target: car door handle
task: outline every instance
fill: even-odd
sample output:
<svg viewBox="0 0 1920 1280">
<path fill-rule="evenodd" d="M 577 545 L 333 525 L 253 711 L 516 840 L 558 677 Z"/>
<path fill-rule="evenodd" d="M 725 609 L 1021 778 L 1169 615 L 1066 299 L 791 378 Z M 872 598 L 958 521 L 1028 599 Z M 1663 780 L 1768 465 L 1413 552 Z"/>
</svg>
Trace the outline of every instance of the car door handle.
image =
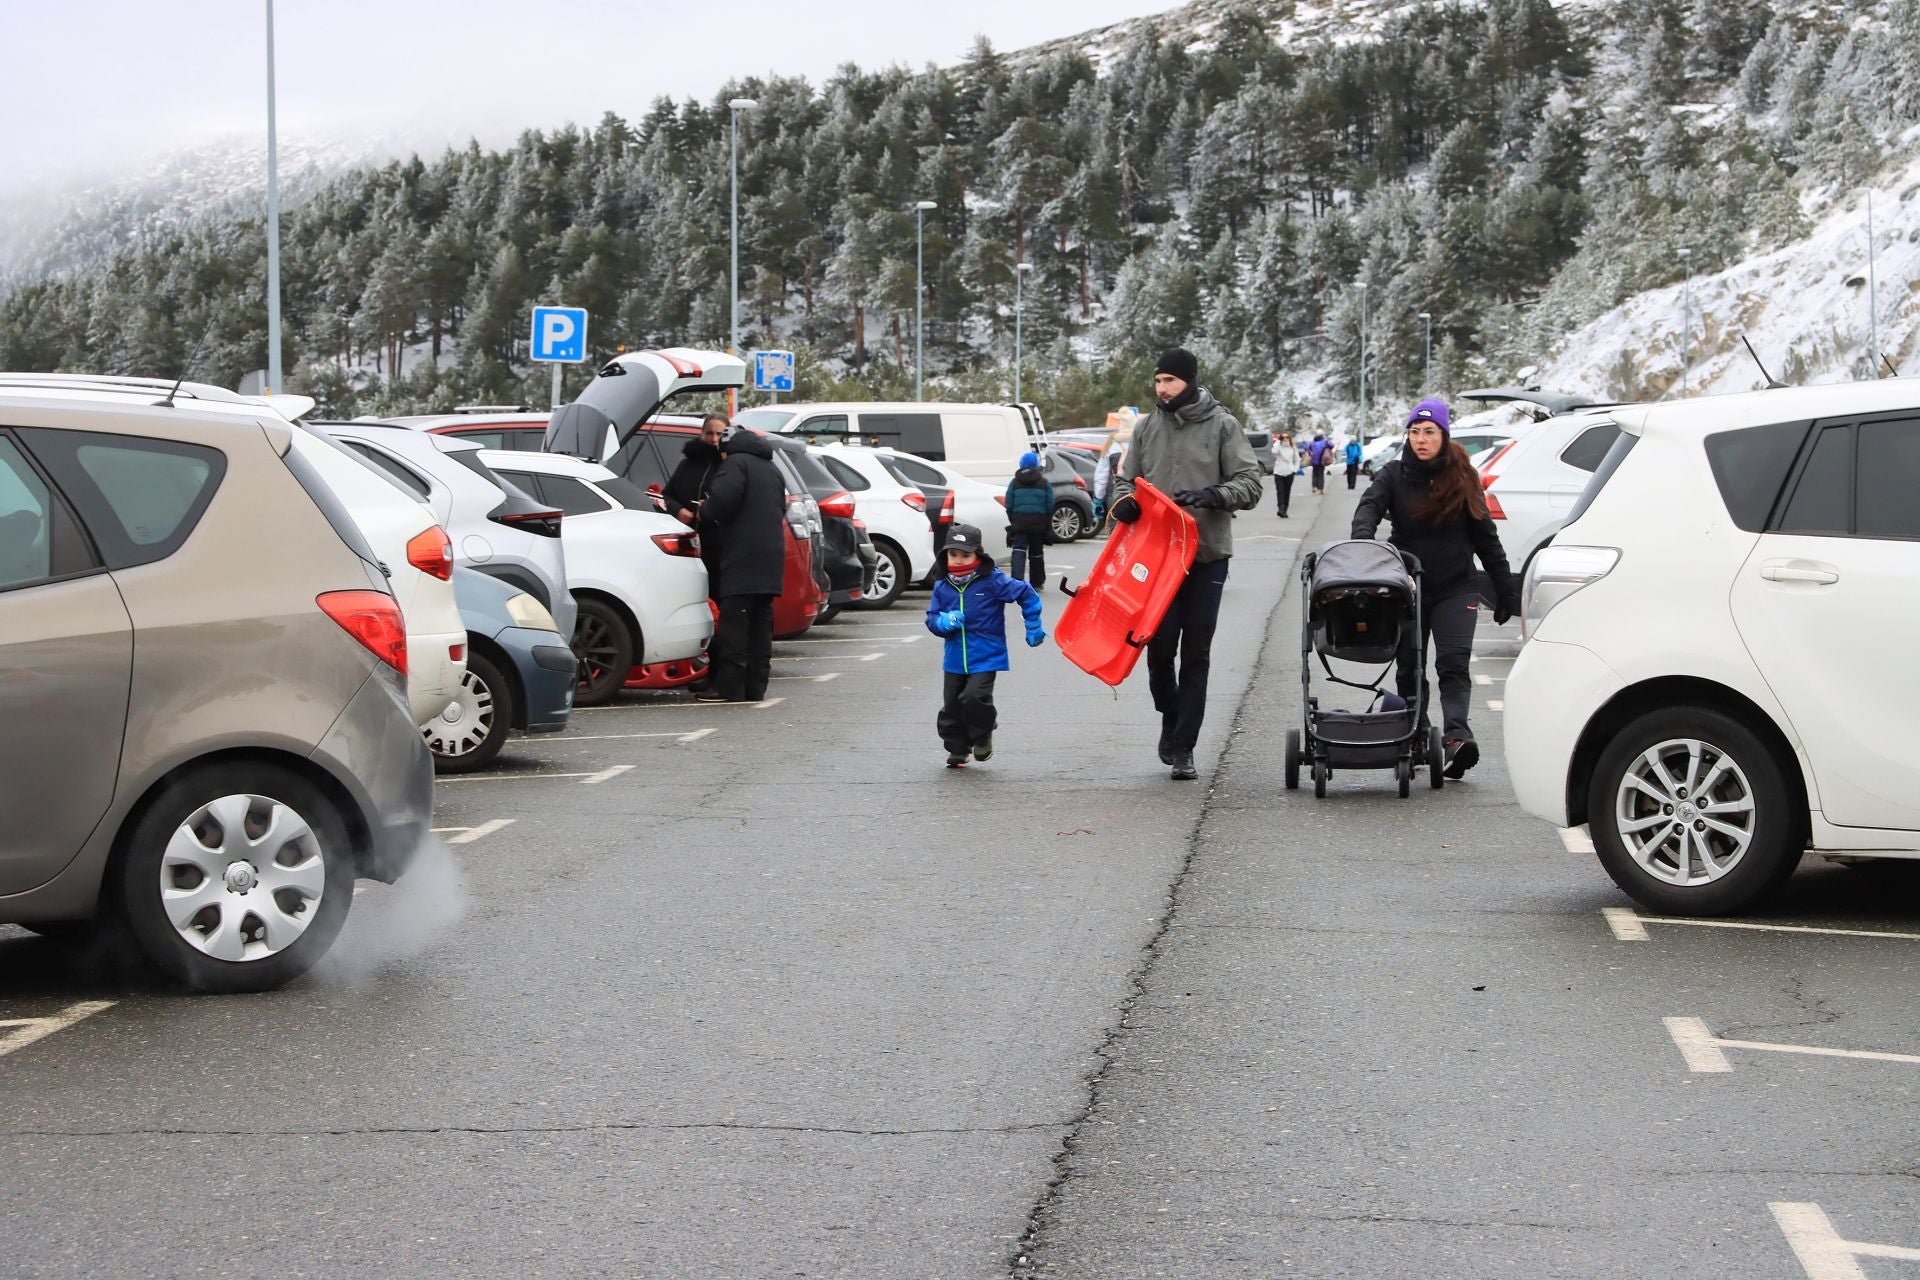
<svg viewBox="0 0 1920 1280">
<path fill-rule="evenodd" d="M 1830 585 L 1839 582 L 1839 574 L 1829 566 L 1781 561 L 1765 563 L 1760 570 L 1760 575 L 1764 580 L 1776 582 L 1795 582 L 1819 585 Z"/>
</svg>

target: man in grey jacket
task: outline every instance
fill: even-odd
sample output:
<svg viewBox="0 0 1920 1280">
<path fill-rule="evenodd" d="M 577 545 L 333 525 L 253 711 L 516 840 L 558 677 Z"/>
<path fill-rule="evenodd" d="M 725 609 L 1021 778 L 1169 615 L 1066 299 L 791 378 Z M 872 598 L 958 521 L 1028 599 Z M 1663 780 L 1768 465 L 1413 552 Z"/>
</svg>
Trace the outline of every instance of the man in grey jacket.
<svg viewBox="0 0 1920 1280">
<path fill-rule="evenodd" d="M 1140 507 L 1133 495 L 1136 480 L 1143 478 L 1188 510 L 1198 526 L 1199 545 L 1194 564 L 1148 648 L 1149 688 L 1163 720 L 1158 753 L 1176 781 L 1197 779 L 1193 755 L 1204 717 L 1211 648 L 1232 550 L 1231 512 L 1257 507 L 1263 490 L 1262 472 L 1240 424 L 1197 381 L 1197 358 L 1186 349 L 1172 348 L 1159 357 L 1154 382 L 1157 409 L 1138 424 L 1116 484 L 1113 518 L 1128 524 L 1139 517 Z"/>
</svg>

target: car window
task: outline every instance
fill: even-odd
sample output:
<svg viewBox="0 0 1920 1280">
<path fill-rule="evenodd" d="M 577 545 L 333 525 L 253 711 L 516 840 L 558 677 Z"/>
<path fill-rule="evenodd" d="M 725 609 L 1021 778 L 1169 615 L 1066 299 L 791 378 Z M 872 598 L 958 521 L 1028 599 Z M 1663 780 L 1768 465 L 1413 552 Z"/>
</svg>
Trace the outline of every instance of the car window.
<svg viewBox="0 0 1920 1280">
<path fill-rule="evenodd" d="M 1853 481 L 1853 430 L 1849 425 L 1823 428 L 1795 484 L 1776 529 L 1787 533 L 1844 535 L 1851 532 L 1851 504 Z"/>
<path fill-rule="evenodd" d="M 1920 539 L 1920 506 L 1914 502 L 1914 490 L 1920 483 L 1920 419 L 1864 423 L 1859 426 L 1857 442 L 1859 465 L 1856 498 L 1856 532 L 1863 537 L 1894 539 Z"/>
<path fill-rule="evenodd" d="M 809 490 L 817 497 L 841 491 L 842 487 L 816 454 L 798 450 L 783 450 L 794 470 Z"/>
<path fill-rule="evenodd" d="M 843 414 L 833 415 L 816 415 L 803 419 L 781 434 L 793 435 L 810 443 L 821 443 L 843 441 L 848 431 L 848 417 Z"/>
<path fill-rule="evenodd" d="M 1498 435 L 1483 435 L 1456 439 L 1470 459 L 1506 443 L 1512 438 Z"/>
<path fill-rule="evenodd" d="M 1706 437 L 1705 448 L 1714 479 L 1729 513 L 1738 528 L 1754 533 L 1763 530 L 1806 438 L 1809 424 L 1798 422 L 1765 425 L 1717 433 Z"/>
<path fill-rule="evenodd" d="M 1571 467 L 1591 473 L 1597 470 L 1621 432 L 1617 424 L 1607 423 L 1586 429 L 1560 453 L 1560 460 Z"/>
<path fill-rule="evenodd" d="M 542 427 L 535 428 L 519 428 L 503 432 L 504 444 L 498 447 L 510 450 L 536 452 L 541 451 L 546 430 Z"/>
<path fill-rule="evenodd" d="M 514 447 L 504 442 L 509 433 L 504 430 L 461 430 L 446 432 L 462 440 L 480 444 L 485 448 L 499 450 Z"/>
<path fill-rule="evenodd" d="M 356 456 L 364 460 L 411 495 L 424 500 L 430 497 L 431 490 L 427 482 L 409 469 L 380 451 L 360 441 L 342 438 L 339 443 Z"/>
<path fill-rule="evenodd" d="M 216 449 L 181 442 L 92 433 L 33 429 L 20 434 L 77 508 L 109 568 L 123 569 L 164 559 L 186 541 L 215 493 L 226 469 L 226 457 Z"/>
<path fill-rule="evenodd" d="M 796 411 L 772 408 L 760 408 L 740 411 L 733 420 L 735 424 L 759 429 L 768 432 L 779 432 L 787 423 L 797 416 Z"/>
<path fill-rule="evenodd" d="M 858 470 L 829 454 L 821 454 L 818 459 L 839 485 L 850 492 L 859 492 L 869 490 L 872 485 Z"/>
<path fill-rule="evenodd" d="M 936 487 L 945 487 L 947 482 L 944 476 L 936 470 L 910 458 L 896 456 L 888 459 L 892 469 L 915 485 L 930 485 Z"/>
<path fill-rule="evenodd" d="M 44 582 L 53 578 L 53 500 L 49 491 L 12 441 L 0 436 L 0 591 Z"/>
<path fill-rule="evenodd" d="M 599 513 L 614 509 L 607 501 L 578 479 L 550 474 L 541 474 L 540 478 L 542 489 L 547 501 L 569 516 Z"/>
<path fill-rule="evenodd" d="M 616 475 L 595 481 L 598 488 L 614 499 L 624 508 L 655 514 L 659 513 L 659 505 L 640 487 Z"/>
<path fill-rule="evenodd" d="M 606 465 L 617 474 L 644 490 L 665 485 L 686 442 L 693 435 L 647 430 L 642 430 L 635 433 Z"/>
<path fill-rule="evenodd" d="M 947 450 L 941 415 L 937 413 L 863 413 L 859 416 L 858 431 L 862 437 L 871 437 L 874 443 L 937 461 L 945 460 Z"/>
<path fill-rule="evenodd" d="M 1636 445 L 1640 437 L 1623 432 L 1619 434 L 1568 515 L 1566 523 L 1570 525 L 1582 517 Z"/>
</svg>

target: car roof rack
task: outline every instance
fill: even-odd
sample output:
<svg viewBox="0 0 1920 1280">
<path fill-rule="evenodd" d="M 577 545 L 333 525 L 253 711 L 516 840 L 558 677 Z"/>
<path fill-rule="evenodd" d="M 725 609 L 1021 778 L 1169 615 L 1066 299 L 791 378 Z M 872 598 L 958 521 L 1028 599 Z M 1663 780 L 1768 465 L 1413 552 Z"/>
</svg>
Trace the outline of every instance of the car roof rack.
<svg viewBox="0 0 1920 1280">
<path fill-rule="evenodd" d="M 503 414 L 531 412 L 531 406 L 524 404 L 500 405 L 473 405 L 456 405 L 451 412 L 455 414 Z"/>
<path fill-rule="evenodd" d="M 151 392 L 163 393 L 173 392 L 175 397 L 227 403 L 255 404 L 259 398 L 245 396 L 216 385 L 175 380 L 111 375 L 46 373 L 0 373 L 0 388 L 33 388 L 120 391 L 128 393 Z"/>
</svg>

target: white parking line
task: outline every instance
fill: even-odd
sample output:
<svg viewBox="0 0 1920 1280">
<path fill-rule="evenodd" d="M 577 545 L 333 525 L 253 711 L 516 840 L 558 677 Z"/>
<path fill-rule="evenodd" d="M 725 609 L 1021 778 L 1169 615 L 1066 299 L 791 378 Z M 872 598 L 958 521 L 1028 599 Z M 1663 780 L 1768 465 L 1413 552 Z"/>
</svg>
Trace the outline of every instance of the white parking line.
<svg viewBox="0 0 1920 1280">
<path fill-rule="evenodd" d="M 632 770 L 636 766 L 630 765 L 615 765 L 585 777 L 581 785 L 593 785 L 605 782 Z"/>
<path fill-rule="evenodd" d="M 699 741 L 717 732 L 715 727 L 707 727 L 679 735 L 679 743 L 684 745 Z"/>
<path fill-rule="evenodd" d="M 90 1016 L 113 1006 L 115 1001 L 87 1001 L 70 1005 L 54 1014 L 39 1018 L 0 1019 L 0 1056 L 5 1056 L 24 1048 L 58 1031 L 69 1027 Z"/>
<path fill-rule="evenodd" d="M 770 680 L 781 681 L 804 681 L 820 683 L 828 682 L 840 678 L 841 672 L 831 672 L 818 675 L 783 675 L 771 676 Z"/>
<path fill-rule="evenodd" d="M 542 771 L 506 772 L 490 774 L 482 773 L 436 778 L 436 785 L 482 781 L 502 782 L 520 780 L 582 780 L 584 785 L 601 782 L 632 769 L 633 765 L 620 765 L 594 772 L 546 772 Z"/>
<path fill-rule="evenodd" d="M 554 742 L 564 742 L 664 738 L 679 738 L 685 735 L 670 731 L 628 734 L 596 735 L 561 735 L 548 740 Z"/>
<path fill-rule="evenodd" d="M 1640 915 L 1631 908 L 1610 907 L 1601 909 L 1616 937 L 1622 940 L 1646 940 L 1645 925 L 1667 925 L 1700 928 L 1825 935 L 1877 939 L 1920 941 L 1920 933 L 1777 924 L 1713 919 L 1667 918 Z"/>
<path fill-rule="evenodd" d="M 1472 678 L 1475 685 L 1480 686 L 1490 686 L 1495 683 L 1495 677 L 1475 673 Z"/>
<path fill-rule="evenodd" d="M 805 637 L 774 642 L 783 645 L 826 644 L 864 644 L 885 643 L 900 644 L 915 643 L 922 639 L 922 635 L 914 634 L 900 637 L 883 636 L 867 637 L 831 637 L 817 638 Z"/>
<path fill-rule="evenodd" d="M 633 703 L 574 708 L 574 713 L 616 711 L 705 710 L 750 708 L 755 709 L 769 708 L 785 701 L 782 697 L 773 697 L 757 702 L 667 702 Z"/>
<path fill-rule="evenodd" d="M 774 662 L 813 661 L 874 661 L 886 655 L 882 650 L 862 655 L 856 655 L 840 653 L 828 654 L 774 654 Z"/>
<path fill-rule="evenodd" d="M 1579 854 L 1595 854 L 1595 848 L 1585 826 L 1559 829 L 1558 834 L 1568 852 Z"/>
<path fill-rule="evenodd" d="M 1890 1062 L 1920 1065 L 1920 1055 L 1903 1054 L 1881 1051 L 1840 1049 L 1825 1047 L 1728 1039 L 1714 1036 L 1700 1018 L 1668 1017 L 1663 1020 L 1691 1071 L 1698 1073 L 1723 1073 L 1732 1071 L 1731 1063 L 1723 1051 L 1728 1048 L 1802 1055 Z"/>
<path fill-rule="evenodd" d="M 431 829 L 437 834 L 458 832 L 457 836 L 451 834 L 445 842 L 450 845 L 469 844 L 515 823 L 516 819 L 493 819 L 471 827 L 448 827 Z"/>
<path fill-rule="evenodd" d="M 1866 1274 L 1856 1263 L 1855 1258 L 1868 1257 L 1913 1261 L 1920 1260 L 1920 1249 L 1847 1240 L 1841 1237 L 1824 1210 L 1816 1203 L 1771 1202 L 1768 1207 L 1810 1280 L 1867 1280 Z"/>
<path fill-rule="evenodd" d="M 1489 699 L 1485 704 L 1488 709 L 1495 712 L 1504 712 L 1504 700 L 1499 700 Z"/>
</svg>

